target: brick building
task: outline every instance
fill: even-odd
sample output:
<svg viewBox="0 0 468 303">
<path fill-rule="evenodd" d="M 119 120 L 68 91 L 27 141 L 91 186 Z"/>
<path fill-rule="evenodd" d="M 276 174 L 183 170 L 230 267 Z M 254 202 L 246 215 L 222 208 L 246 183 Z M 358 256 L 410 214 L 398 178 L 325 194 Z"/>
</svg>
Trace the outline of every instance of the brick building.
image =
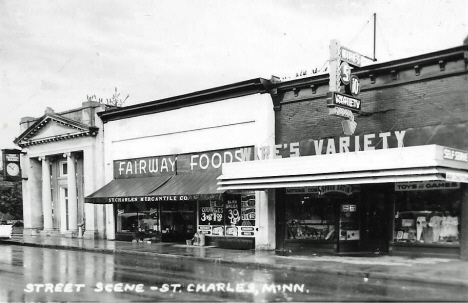
<svg viewBox="0 0 468 303">
<path fill-rule="evenodd" d="M 467 184 L 468 116 L 468 44 L 459 47 L 354 69 L 352 73 L 359 77 L 361 85 L 359 97 L 362 102 L 361 111 L 355 115 L 356 129 L 352 136 L 343 135 L 342 118 L 330 115 L 327 106 L 327 94 L 329 90 L 329 74 L 325 73 L 274 84 L 270 91 L 275 107 L 275 123 L 276 145 L 263 148 L 275 160 L 225 164 L 220 184 L 223 189 L 246 189 L 263 188 L 275 199 L 276 249 L 288 252 L 323 252 L 343 254 L 372 253 L 411 254 L 468 258 L 468 188 Z"/>
</svg>

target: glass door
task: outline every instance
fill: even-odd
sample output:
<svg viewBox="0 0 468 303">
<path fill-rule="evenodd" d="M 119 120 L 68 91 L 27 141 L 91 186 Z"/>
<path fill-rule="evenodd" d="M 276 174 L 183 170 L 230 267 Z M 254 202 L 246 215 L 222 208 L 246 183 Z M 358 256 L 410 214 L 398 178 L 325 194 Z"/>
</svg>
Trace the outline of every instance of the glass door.
<svg viewBox="0 0 468 303">
<path fill-rule="evenodd" d="M 353 200 L 344 200 L 339 205 L 339 229 L 338 248 L 338 252 L 355 252 L 360 251 L 360 224 L 358 208 L 358 204 Z"/>
</svg>

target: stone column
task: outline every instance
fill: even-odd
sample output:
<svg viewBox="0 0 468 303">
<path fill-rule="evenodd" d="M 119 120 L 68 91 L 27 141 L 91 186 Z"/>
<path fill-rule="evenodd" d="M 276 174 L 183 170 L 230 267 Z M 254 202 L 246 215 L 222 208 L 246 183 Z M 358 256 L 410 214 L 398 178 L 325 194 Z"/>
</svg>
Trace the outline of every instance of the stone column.
<svg viewBox="0 0 468 303">
<path fill-rule="evenodd" d="M 62 234 L 66 234 L 68 230 L 67 221 L 67 197 L 65 197 L 65 189 L 61 187 L 59 189 L 60 215 L 60 219 L 61 217 L 60 224 L 60 231 Z"/>
<path fill-rule="evenodd" d="M 78 215 L 77 208 L 77 196 L 76 175 L 75 158 L 72 153 L 67 153 L 67 167 L 68 171 L 67 175 L 68 197 L 68 212 L 69 224 L 68 229 L 72 234 L 76 236 L 78 230 L 77 223 L 78 225 L 77 219 Z"/>
<path fill-rule="evenodd" d="M 43 233 L 47 234 L 53 231 L 52 207 L 51 190 L 51 183 L 50 164 L 50 160 L 44 156 L 40 159 L 42 162 L 42 204 L 44 223 Z"/>
<path fill-rule="evenodd" d="M 23 234 L 28 236 L 32 235 L 36 235 L 38 230 L 42 228 L 43 224 L 42 217 L 42 177 L 41 164 L 36 157 L 36 159 L 31 159 L 25 155 L 21 156 L 22 173 L 25 178 L 22 182 L 23 202 L 23 215 L 24 225 Z"/>
<path fill-rule="evenodd" d="M 85 197 L 91 194 L 95 191 L 96 185 L 95 175 L 99 170 L 99 168 L 95 167 L 94 160 L 94 148 L 88 148 L 84 149 L 83 156 L 83 161 L 84 187 L 84 195 Z M 90 239 L 94 239 L 98 237 L 95 217 L 96 215 L 96 208 L 94 204 L 89 203 L 85 203 L 84 207 L 85 209 L 85 229 L 84 238 Z"/>
</svg>

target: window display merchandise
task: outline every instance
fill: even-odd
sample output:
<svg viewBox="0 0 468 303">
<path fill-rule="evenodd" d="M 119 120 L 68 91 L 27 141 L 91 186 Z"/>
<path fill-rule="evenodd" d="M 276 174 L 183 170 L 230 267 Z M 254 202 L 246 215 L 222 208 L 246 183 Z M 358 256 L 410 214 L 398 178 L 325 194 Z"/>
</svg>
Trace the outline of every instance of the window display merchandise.
<svg viewBox="0 0 468 303">
<path fill-rule="evenodd" d="M 320 199 L 299 195 L 291 199 L 287 204 L 286 214 L 287 224 L 287 239 L 302 239 L 326 241 L 332 242 L 335 238 L 335 224 L 336 220 L 335 205 L 325 198 Z"/>
<path fill-rule="evenodd" d="M 442 244 L 455 245 L 459 244 L 460 238 L 460 224 L 459 220 L 461 207 L 460 190 L 456 189 L 450 189 L 450 190 L 399 192 L 396 195 L 395 209 L 394 242 L 404 243 L 429 244 Z"/>
</svg>

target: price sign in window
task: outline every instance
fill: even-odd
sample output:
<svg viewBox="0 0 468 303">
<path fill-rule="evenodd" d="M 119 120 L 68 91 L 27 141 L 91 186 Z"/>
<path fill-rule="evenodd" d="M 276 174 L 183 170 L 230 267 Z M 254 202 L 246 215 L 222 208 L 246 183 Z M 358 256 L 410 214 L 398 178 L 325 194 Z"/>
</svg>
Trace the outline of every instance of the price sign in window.
<svg viewBox="0 0 468 303">
<path fill-rule="evenodd" d="M 241 203 L 240 195 L 226 195 L 225 204 L 225 214 L 226 236 L 238 236 L 238 229 L 237 227 L 241 225 Z"/>
<path fill-rule="evenodd" d="M 200 226 L 204 225 L 208 225 L 212 226 L 211 231 L 212 229 L 212 235 L 220 236 L 224 235 L 224 225 L 223 202 L 219 200 L 211 200 L 207 201 L 200 201 L 199 218 L 199 224 Z"/>
</svg>

